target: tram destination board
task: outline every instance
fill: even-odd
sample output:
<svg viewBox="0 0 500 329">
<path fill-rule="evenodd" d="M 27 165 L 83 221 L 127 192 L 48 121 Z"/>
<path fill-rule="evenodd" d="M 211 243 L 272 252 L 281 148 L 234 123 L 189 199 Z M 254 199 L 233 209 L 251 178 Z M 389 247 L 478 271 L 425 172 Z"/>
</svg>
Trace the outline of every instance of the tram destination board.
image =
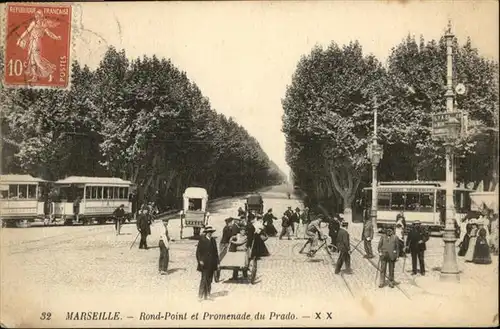
<svg viewBox="0 0 500 329">
<path fill-rule="evenodd" d="M 454 119 L 460 124 L 459 133 L 462 133 L 463 126 L 464 114 L 462 111 L 457 111 L 455 112 L 449 112 L 433 114 L 432 117 L 432 137 L 436 139 L 441 139 L 446 138 L 449 134 L 448 128 L 446 124 L 449 121 Z"/>
</svg>

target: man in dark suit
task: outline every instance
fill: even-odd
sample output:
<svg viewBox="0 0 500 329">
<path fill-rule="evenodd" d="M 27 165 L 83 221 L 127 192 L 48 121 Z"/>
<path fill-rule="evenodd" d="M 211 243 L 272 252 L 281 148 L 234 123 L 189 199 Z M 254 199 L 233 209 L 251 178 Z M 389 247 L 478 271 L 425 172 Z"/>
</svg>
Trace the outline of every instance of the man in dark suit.
<svg viewBox="0 0 500 329">
<path fill-rule="evenodd" d="M 350 238 L 349 234 L 345 228 L 340 227 L 337 235 L 337 249 L 340 253 L 337 262 L 335 270 L 335 274 L 339 274 L 343 264 L 345 261 L 346 269 L 346 274 L 352 274 L 350 254 Z"/>
<path fill-rule="evenodd" d="M 393 288 L 395 284 L 394 277 L 394 273 L 395 263 L 398 257 L 399 253 L 399 246 L 398 239 L 393 233 L 392 228 L 387 228 L 386 234 L 381 237 L 378 245 L 378 249 L 380 257 L 380 283 L 379 288 L 384 288 L 386 281 L 386 275 L 387 265 L 389 268 L 389 274 L 388 278 L 390 287 Z"/>
<path fill-rule="evenodd" d="M 424 253 L 426 249 L 426 242 L 428 241 L 429 237 L 427 230 L 421 226 L 420 222 L 418 220 L 414 222 L 410 231 L 408 234 L 406 244 L 406 249 L 411 253 L 412 263 L 412 275 L 417 275 L 417 259 L 418 259 L 420 270 L 421 275 L 425 275 L 425 270 Z"/>
<path fill-rule="evenodd" d="M 148 249 L 147 242 L 147 236 L 151 234 L 151 230 L 150 227 L 151 223 L 148 214 L 147 210 L 144 209 L 140 214 L 136 223 L 137 228 L 141 235 L 141 241 L 140 239 L 139 249 Z"/>
<path fill-rule="evenodd" d="M 210 298 L 211 286 L 215 272 L 219 264 L 219 260 L 217 246 L 216 242 L 212 235 L 216 230 L 209 226 L 208 225 L 204 230 L 202 235 L 198 243 L 196 251 L 197 266 L 197 270 L 201 272 L 201 279 L 199 287 L 199 300 L 205 300 Z"/>
</svg>

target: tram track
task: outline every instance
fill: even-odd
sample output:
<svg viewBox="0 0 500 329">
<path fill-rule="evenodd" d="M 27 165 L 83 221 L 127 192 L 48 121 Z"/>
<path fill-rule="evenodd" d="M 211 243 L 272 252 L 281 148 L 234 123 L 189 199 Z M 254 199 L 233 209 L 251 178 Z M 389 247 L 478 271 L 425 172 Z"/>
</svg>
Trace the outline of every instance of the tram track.
<svg viewBox="0 0 500 329">
<path fill-rule="evenodd" d="M 366 256 L 366 253 L 364 253 L 360 250 L 358 248 L 361 243 L 362 240 L 356 239 L 351 238 L 351 240 L 355 240 L 355 243 L 350 242 L 351 247 L 354 247 L 353 251 L 357 251 L 362 257 Z M 396 290 L 400 291 L 407 299 L 411 300 L 411 298 L 407 292 L 402 288 L 400 287 L 400 283 L 399 283 L 394 286 L 398 289 Z M 365 258 L 364 258 L 371 266 L 375 268 L 375 270 L 380 272 L 380 270 L 377 263 L 371 259 Z"/>
</svg>

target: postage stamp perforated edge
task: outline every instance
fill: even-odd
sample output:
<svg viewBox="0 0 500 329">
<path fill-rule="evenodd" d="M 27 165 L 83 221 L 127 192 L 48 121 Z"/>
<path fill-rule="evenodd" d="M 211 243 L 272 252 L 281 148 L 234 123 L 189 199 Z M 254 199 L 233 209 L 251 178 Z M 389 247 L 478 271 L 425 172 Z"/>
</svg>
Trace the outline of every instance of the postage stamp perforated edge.
<svg viewBox="0 0 500 329">
<path fill-rule="evenodd" d="M 76 37 L 79 33 L 79 29 L 78 27 L 81 22 L 82 12 L 81 7 L 78 3 L 66 2 L 59 3 L 53 2 L 29 2 L 17 3 L 7 2 L 0 5 L 3 6 L 3 10 L 0 10 L 0 47 L 3 53 L 3 58 L 4 62 L 2 73 L 1 82 L 4 88 L 9 89 L 41 89 L 64 90 L 70 90 L 72 83 L 72 69 L 73 59 L 76 53 Z M 14 4 L 22 6 L 36 5 L 48 7 L 51 6 L 66 6 L 71 7 L 71 14 L 69 34 L 70 40 L 68 44 L 69 46 L 68 52 L 69 56 L 68 61 L 68 81 L 67 85 L 63 87 L 59 86 L 44 86 L 23 84 L 15 85 L 6 83 L 4 71 L 6 69 L 5 64 L 6 58 L 7 34 L 8 32 L 7 19 L 9 4 Z"/>
</svg>

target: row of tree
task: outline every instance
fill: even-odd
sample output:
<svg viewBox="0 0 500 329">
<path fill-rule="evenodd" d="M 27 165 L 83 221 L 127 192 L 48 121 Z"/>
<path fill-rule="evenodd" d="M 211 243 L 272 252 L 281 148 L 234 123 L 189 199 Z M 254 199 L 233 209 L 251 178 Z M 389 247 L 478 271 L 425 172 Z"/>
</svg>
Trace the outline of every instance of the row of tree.
<svg viewBox="0 0 500 329">
<path fill-rule="evenodd" d="M 144 57 L 129 61 L 125 53 L 110 47 L 96 70 L 80 66 L 76 61 L 72 66 L 72 85 L 69 91 L 23 89 L 1 90 L 3 116 L 2 125 L 4 147 L 2 156 L 5 173 L 30 173 L 53 181 L 71 175 L 123 177 L 136 183 L 146 196 L 157 195 L 168 205 L 178 201 L 187 186 L 204 186 L 212 197 L 228 195 L 241 191 L 246 191 L 281 182 L 284 175 L 264 152 L 257 141 L 240 125 L 215 111 L 196 85 L 189 80 L 185 73 L 177 69 L 169 60 L 152 57 Z"/>
<path fill-rule="evenodd" d="M 300 60 L 282 103 L 284 108 L 283 131 L 286 136 L 286 156 L 297 183 L 315 200 L 337 200 L 345 209 L 337 209 L 349 214 L 354 200 L 359 199 L 361 188 L 370 184 L 370 160 L 367 155 L 367 146 L 372 140 L 374 107 L 378 108 L 378 140 L 384 147 L 384 156 L 378 168 L 379 180 L 445 180 L 444 151 L 443 142 L 432 140 L 431 135 L 432 114 L 446 111 L 446 46 L 444 38 L 426 42 L 421 37 L 419 42 L 409 36 L 394 47 L 385 66 L 372 55 L 364 55 L 360 44 L 356 41 L 342 47 L 334 43 L 325 49 L 316 47 Z M 454 146 L 457 157 L 456 181 L 477 187 L 482 182 L 485 190 L 494 190 L 498 183 L 498 63 L 482 58 L 471 45 L 470 39 L 462 46 L 454 39 L 454 82 L 466 85 L 467 93 L 456 97 L 456 108 L 468 112 L 469 132 L 457 140 Z"/>
</svg>

